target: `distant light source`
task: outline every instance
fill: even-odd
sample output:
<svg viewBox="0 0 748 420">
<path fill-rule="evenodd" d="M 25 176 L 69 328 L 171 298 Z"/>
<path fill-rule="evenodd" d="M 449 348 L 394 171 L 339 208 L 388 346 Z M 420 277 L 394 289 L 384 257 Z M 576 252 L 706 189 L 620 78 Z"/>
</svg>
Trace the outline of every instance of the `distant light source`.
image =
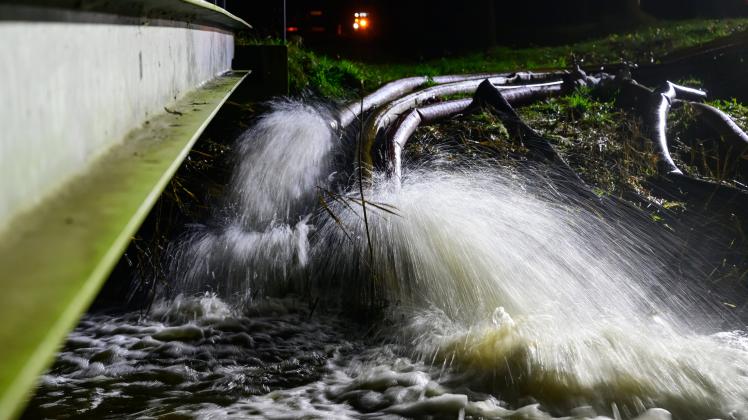
<svg viewBox="0 0 748 420">
<path fill-rule="evenodd" d="M 324 13 L 320 10 L 312 10 L 311 12 L 310 10 L 310 15 L 313 16 L 322 16 L 323 14 Z"/>
<path fill-rule="evenodd" d="M 298 32 L 299 30 L 299 28 L 294 26 L 291 26 L 287 28 L 287 32 Z"/>
<path fill-rule="evenodd" d="M 359 30 L 363 31 L 367 29 L 370 25 L 368 18 L 368 12 L 354 12 L 354 18 L 353 27 L 354 31 L 359 31 Z"/>
</svg>

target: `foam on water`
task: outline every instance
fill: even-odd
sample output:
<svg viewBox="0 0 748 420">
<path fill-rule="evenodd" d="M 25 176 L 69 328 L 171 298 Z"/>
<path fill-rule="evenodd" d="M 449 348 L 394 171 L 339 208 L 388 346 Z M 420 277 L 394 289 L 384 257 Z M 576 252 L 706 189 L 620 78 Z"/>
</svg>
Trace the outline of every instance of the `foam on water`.
<svg viewBox="0 0 748 420">
<path fill-rule="evenodd" d="M 314 383 L 327 374 L 327 360 L 338 358 L 343 360 L 357 347 L 357 333 L 331 317 L 317 316 L 312 321 L 290 300 L 259 300 L 249 318 L 241 308 L 230 305 L 213 294 L 196 297 L 180 297 L 172 301 L 157 302 L 147 317 L 136 313 L 119 316 L 87 315 L 68 339 L 53 367 L 42 376 L 38 391 L 29 406 L 24 418 L 152 418 L 182 411 L 200 419 L 197 411 L 210 406 L 225 407 L 250 396 Z"/>
<path fill-rule="evenodd" d="M 159 418 L 171 416 L 188 419 L 307 418 L 329 419 L 414 417 L 552 419 L 547 406 L 532 400 L 511 403 L 488 393 L 475 391 L 474 372 L 451 368 L 408 357 L 408 345 L 365 340 L 356 329 L 328 316 L 318 315 L 310 321 L 292 300 L 258 300 L 250 318 L 212 294 L 194 298 L 181 297 L 172 302 L 159 302 L 148 317 L 99 315 L 86 317 L 71 335 L 52 369 L 42 377 L 39 390 L 23 418 Z M 585 403 L 565 411 L 572 419 L 609 418 L 610 409 L 599 410 Z M 668 411 L 642 408 L 624 417 L 646 419 L 670 419 Z"/>
<path fill-rule="evenodd" d="M 365 193 L 367 201 L 387 206 L 391 213 L 370 205 L 368 234 L 357 202 L 337 200 L 327 203 L 335 218 L 322 211 L 310 216 L 316 186 L 322 185 L 330 172 L 335 135 L 328 115 L 301 103 L 282 102 L 241 138 L 239 163 L 232 184 L 231 203 L 237 209 L 226 228 L 201 231 L 188 241 L 190 269 L 186 277 L 212 278 L 215 288 L 264 294 L 303 289 L 312 283 L 328 302 L 388 302 L 388 312 L 397 327 L 389 332 L 390 338 L 404 344 L 417 359 L 473 375 L 469 383 L 514 401 L 530 395 L 552 411 L 564 412 L 584 404 L 605 411 L 615 403 L 631 417 L 654 407 L 666 407 L 681 414 L 746 416 L 748 353 L 733 342 L 706 334 L 721 316 L 701 298 L 695 281 L 669 269 L 668 262 L 679 250 L 677 237 L 655 229 L 631 212 L 616 206 L 604 206 L 560 189 L 539 170 L 519 172 L 498 166 L 446 162 L 435 155 L 436 164 L 406 168 L 400 189 L 376 173 Z M 367 234 L 374 247 L 369 258 Z"/>
<path fill-rule="evenodd" d="M 728 322 L 705 298 L 698 275 L 687 277 L 668 263 L 676 257 L 698 268 L 698 258 L 683 253 L 679 239 L 618 205 L 606 205 L 565 190 L 539 170 L 518 170 L 435 157 L 432 164 L 405 167 L 400 189 L 376 173 L 367 187 L 371 257 L 356 187 L 327 202 L 328 210 L 316 209 L 316 187 L 330 187 L 338 138 L 327 110 L 297 102 L 280 102 L 239 139 L 239 157 L 227 201 L 205 226 L 195 227 L 174 249 L 172 271 L 178 296 L 156 304 L 148 316 L 88 316 L 70 337 L 55 366 L 45 377 L 31 407 L 47 416 L 120 414 L 134 418 L 173 414 L 201 418 L 389 418 L 393 416 L 451 418 L 611 418 L 668 419 L 671 411 L 677 418 L 748 418 L 748 337 L 734 325 L 722 332 L 715 327 Z M 385 319 L 365 328 L 328 316 L 333 308 L 354 309 L 385 302 Z M 290 292 L 304 292 L 306 301 L 267 299 Z M 308 297 L 323 296 L 317 313 Z M 369 327 L 375 338 L 361 334 Z"/>
<path fill-rule="evenodd" d="M 374 264 L 366 264 L 365 228 L 358 210 L 339 205 L 335 210 L 349 233 L 345 235 L 336 220 L 320 227 L 320 236 L 325 238 L 316 250 L 336 249 L 336 254 L 325 254 L 325 277 L 340 277 L 354 283 L 374 283 L 390 302 L 397 302 L 392 318 L 401 319 L 400 340 L 412 344 L 416 354 L 424 360 L 445 364 L 472 375 L 470 382 L 511 399 L 531 394 L 547 408 L 564 411 L 586 403 L 603 410 L 614 402 L 634 415 L 652 407 L 666 407 L 682 416 L 732 416 L 739 419 L 748 416 L 748 352 L 736 342 L 698 333 L 705 328 L 703 311 L 713 309 L 690 290 L 687 278 L 674 278 L 663 260 L 676 242 L 662 231 L 653 236 L 635 220 L 616 220 L 621 214 L 602 213 L 562 200 L 548 185 L 498 168 L 477 168 L 460 171 L 415 170 L 408 173 L 399 191 L 383 183 L 369 191 L 368 200 L 393 205 L 398 215 L 380 212 L 370 218 L 369 229 L 374 247 Z M 649 244 L 658 244 L 661 252 L 655 252 Z"/>
</svg>

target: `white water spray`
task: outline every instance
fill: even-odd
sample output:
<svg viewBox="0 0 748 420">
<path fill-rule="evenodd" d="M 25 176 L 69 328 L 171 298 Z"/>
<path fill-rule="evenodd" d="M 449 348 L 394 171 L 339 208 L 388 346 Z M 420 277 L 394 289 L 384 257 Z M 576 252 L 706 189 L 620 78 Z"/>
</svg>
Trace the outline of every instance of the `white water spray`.
<svg viewBox="0 0 748 420">
<path fill-rule="evenodd" d="M 369 230 L 373 245 L 373 261 L 369 261 L 367 234 L 356 199 L 329 203 L 334 217 L 320 211 L 309 217 L 315 201 L 315 187 L 324 184 L 330 171 L 335 136 L 326 114 L 301 103 L 282 103 L 242 137 L 239 165 L 233 181 L 228 221 L 216 228 L 202 228 L 181 249 L 179 258 L 186 291 L 213 290 L 245 293 L 298 289 L 311 278 L 321 294 L 349 303 L 385 302 L 397 328 L 389 335 L 408 345 L 419 358 L 463 373 L 468 384 L 510 399 L 532 396 L 554 411 L 563 412 L 582 405 L 593 405 L 599 411 L 633 417 L 653 407 L 664 407 L 684 417 L 729 416 L 748 417 L 748 346 L 739 332 L 705 335 L 706 310 L 684 279 L 674 277 L 665 260 L 675 255 L 679 241 L 630 218 L 623 212 L 608 211 L 569 199 L 541 176 L 492 167 L 460 165 L 461 169 L 405 168 L 401 189 L 392 188 L 378 175 L 365 194 L 367 201 L 389 205 L 396 215 L 371 207 Z"/>
<path fill-rule="evenodd" d="M 476 167 L 466 170 L 441 171 L 425 168 L 407 172 L 400 190 L 381 183 L 369 192 L 368 201 L 386 203 L 397 209 L 397 217 L 380 211 L 370 218 L 369 229 L 374 247 L 374 264 L 356 277 L 365 261 L 366 240 L 350 241 L 347 237 L 362 238 L 365 228 L 357 210 L 338 205 L 338 218 L 350 233 L 344 236 L 338 222 L 330 221 L 319 229 L 324 245 L 316 248 L 330 269 L 324 275 L 365 283 L 374 282 L 391 306 L 394 319 L 401 319 L 399 335 L 425 361 L 445 363 L 472 376 L 472 382 L 504 396 L 534 395 L 548 407 L 564 412 L 587 403 L 603 410 L 613 402 L 632 415 L 663 405 L 680 416 L 748 416 L 748 341 L 738 332 L 712 336 L 697 333 L 706 328 L 703 309 L 712 310 L 689 289 L 687 279 L 674 277 L 662 259 L 674 257 L 665 250 L 677 248 L 677 240 L 620 212 L 586 209 L 583 203 L 565 198 L 537 175 L 532 181 L 507 169 Z M 650 246 L 655 243 L 661 251 L 656 253 Z"/>
<path fill-rule="evenodd" d="M 241 223 L 246 228 L 264 227 L 273 221 L 287 223 L 312 210 L 309 205 L 315 203 L 316 187 L 324 185 L 330 171 L 331 156 L 334 146 L 334 121 L 331 115 L 323 109 L 292 101 L 273 103 L 273 111 L 259 119 L 256 125 L 240 137 L 238 143 L 238 160 L 231 185 L 231 196 Z"/>
<path fill-rule="evenodd" d="M 316 200 L 316 187 L 327 185 L 332 157 L 335 147 L 334 122 L 328 111 L 296 101 L 288 101 L 271 103 L 273 111 L 259 118 L 256 124 L 239 138 L 237 146 L 238 162 L 231 181 L 228 202 L 215 226 L 197 227 L 176 249 L 173 270 L 181 283 L 177 291 L 184 293 L 193 293 L 210 290 L 224 297 L 236 297 L 245 300 L 257 295 L 270 294 L 286 288 L 308 264 L 309 242 L 308 237 L 312 227 L 308 221 Z"/>
</svg>

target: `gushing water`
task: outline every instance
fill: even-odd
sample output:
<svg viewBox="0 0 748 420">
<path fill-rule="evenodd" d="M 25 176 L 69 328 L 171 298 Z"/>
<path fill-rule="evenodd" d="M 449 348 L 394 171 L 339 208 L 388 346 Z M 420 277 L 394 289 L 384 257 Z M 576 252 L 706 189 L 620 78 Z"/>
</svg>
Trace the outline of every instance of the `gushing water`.
<svg viewBox="0 0 748 420">
<path fill-rule="evenodd" d="M 148 347 L 163 352 L 152 337 L 190 336 L 196 356 L 212 344 L 252 365 L 254 357 L 238 343 L 256 343 L 254 323 L 231 319 L 240 316 L 215 301 L 241 302 L 245 311 L 265 301 L 262 297 L 297 292 L 312 300 L 319 295 L 324 304 L 354 311 L 372 305 L 383 309 L 384 317 L 374 326 L 384 344 L 349 344 L 336 335 L 334 347 L 325 346 L 325 369 L 314 363 L 316 376 L 295 389 L 261 392 L 227 403 L 189 406 L 201 416 L 243 417 L 252 415 L 330 417 L 455 415 L 495 418 L 547 418 L 557 415 L 591 418 L 600 414 L 618 418 L 694 418 L 748 418 L 748 338 L 741 330 L 718 331 L 725 318 L 703 298 L 697 279 L 673 269 L 672 259 L 683 259 L 679 238 L 651 225 L 626 207 L 585 198 L 545 176 L 542 168 L 522 171 L 489 164 L 441 161 L 405 166 L 401 188 L 396 188 L 381 174 L 374 174 L 364 191 L 370 218 L 364 224 L 358 188 L 333 190 L 336 157 L 342 144 L 328 111 L 290 100 L 282 102 L 239 139 L 239 159 L 227 201 L 209 224 L 195 228 L 176 249 L 172 272 L 181 282 L 177 292 L 190 295 L 210 291 L 219 295 L 175 302 L 159 306 L 156 323 L 137 330 L 138 340 L 127 349 L 141 358 Z M 190 373 L 190 386 L 201 387 L 199 378 L 210 378 L 212 391 L 222 387 L 214 378 L 229 370 L 222 358 L 203 365 L 217 371 Z M 278 341 L 304 331 L 291 323 L 321 329 L 297 318 L 280 322 Z M 313 359 L 321 333 L 315 332 L 302 347 L 304 356 Z M 72 348 L 70 360 L 85 358 L 92 344 Z M 232 373 L 230 384 L 250 383 L 256 370 L 243 376 Z M 45 379 L 51 384 L 70 384 L 80 379 L 64 377 Z M 179 317 L 187 309 L 221 316 Z M 131 375 L 139 376 L 136 362 L 124 362 L 120 358 Z M 165 320 L 180 325 L 164 329 Z M 686 255 L 695 268 L 699 261 Z"/>
<path fill-rule="evenodd" d="M 312 213 L 317 187 L 326 184 L 337 139 L 329 115 L 309 106 L 290 102 L 280 104 L 240 139 L 240 159 L 231 189 L 233 210 L 227 227 L 200 232 L 189 242 L 191 271 L 185 278 L 215 276 L 215 283 L 231 290 L 294 291 L 314 289 L 328 299 L 361 304 L 382 303 L 397 327 L 391 334 L 424 361 L 446 364 L 460 372 L 473 374 L 472 385 L 513 399 L 530 395 L 560 413 L 586 403 L 604 411 L 614 404 L 632 414 L 662 405 L 679 414 L 748 416 L 748 355 L 740 332 L 701 335 L 710 328 L 710 306 L 701 301 L 691 279 L 680 277 L 666 265 L 679 245 L 676 237 L 652 229 L 632 212 L 599 205 L 561 190 L 539 170 L 521 172 L 494 165 L 468 164 L 436 169 L 427 163 L 406 168 L 401 188 L 394 188 L 383 176 L 375 174 L 365 194 L 371 216 L 365 226 L 355 187 L 327 203 L 327 211 Z M 374 249 L 369 257 L 367 234 Z"/>
<path fill-rule="evenodd" d="M 238 138 L 238 162 L 231 181 L 228 201 L 211 226 L 198 226 L 177 248 L 172 270 L 181 283 L 177 291 L 192 293 L 209 289 L 225 297 L 232 296 L 247 299 L 259 293 L 268 294 L 283 288 L 295 279 L 308 263 L 310 225 L 308 220 L 313 209 L 317 187 L 327 185 L 334 144 L 334 120 L 326 110 L 297 102 L 281 101 L 274 104 L 274 111 L 260 118 L 256 125 Z"/>
<path fill-rule="evenodd" d="M 676 240 L 661 233 L 655 238 L 633 220 L 614 220 L 627 215 L 608 212 L 600 214 L 577 203 L 567 203 L 541 179 L 531 180 L 501 169 L 479 167 L 461 171 L 441 172 L 425 168 L 408 172 L 399 191 L 380 183 L 369 192 L 369 200 L 387 203 L 397 209 L 397 216 L 381 212 L 371 219 L 369 230 L 375 245 L 374 263 L 360 282 L 376 282 L 388 302 L 396 302 L 394 318 L 401 319 L 399 335 L 424 359 L 446 363 L 474 376 L 471 381 L 506 396 L 532 395 L 562 412 L 585 403 L 604 408 L 613 402 L 633 413 L 661 404 L 681 415 L 731 415 L 742 418 L 748 415 L 748 348 L 741 332 L 706 336 L 696 333 L 707 328 L 703 310 L 716 310 L 692 295 L 685 278 L 673 278 L 661 258 L 671 254 L 653 252 L 653 244 L 665 249 L 677 246 Z M 319 229 L 326 242 L 315 250 L 336 249 L 327 259 L 329 278 L 348 268 L 342 278 L 355 279 L 356 262 L 365 258 L 365 240 L 349 244 L 348 237 L 361 238 L 365 229 L 357 210 L 338 207 L 339 218 L 352 234 L 342 235 L 338 223 L 329 221 Z"/>
<path fill-rule="evenodd" d="M 302 214 L 311 211 L 310 204 L 316 194 L 316 187 L 324 184 L 330 173 L 331 152 L 334 146 L 334 121 L 331 115 L 323 109 L 296 102 L 278 102 L 272 112 L 261 118 L 253 128 L 240 137 L 238 147 L 239 158 L 232 182 L 230 194 L 241 226 L 249 229 L 266 226 L 273 221 L 288 223 Z"/>
</svg>

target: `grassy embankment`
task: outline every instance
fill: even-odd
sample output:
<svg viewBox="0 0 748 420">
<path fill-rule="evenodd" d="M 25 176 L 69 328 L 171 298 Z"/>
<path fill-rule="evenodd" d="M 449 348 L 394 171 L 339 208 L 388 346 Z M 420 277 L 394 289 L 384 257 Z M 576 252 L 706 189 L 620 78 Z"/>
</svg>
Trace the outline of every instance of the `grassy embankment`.
<svg viewBox="0 0 748 420">
<path fill-rule="evenodd" d="M 660 22 L 629 33 L 614 34 L 598 39 L 562 46 L 513 49 L 497 46 L 484 52 L 421 62 L 370 64 L 323 56 L 296 45 L 289 45 L 289 70 L 292 95 L 307 91 L 329 98 L 352 98 L 361 93 L 361 85 L 366 93 L 386 82 L 408 76 L 432 76 L 442 74 L 482 72 L 496 72 L 550 68 L 567 68 L 575 62 L 594 63 L 617 63 L 623 61 L 639 63 L 657 62 L 660 58 L 675 50 L 696 46 L 741 31 L 748 30 L 748 19 L 727 19 L 723 20 L 701 20 L 670 22 Z"/>
<path fill-rule="evenodd" d="M 674 49 L 690 47 L 748 29 L 748 19 L 741 20 L 665 22 L 630 33 L 613 35 L 600 39 L 564 46 L 515 49 L 496 47 L 482 53 L 421 62 L 383 64 L 370 64 L 330 58 L 296 45 L 289 45 L 289 71 L 292 96 L 307 93 L 331 99 L 354 99 L 389 81 L 408 76 L 461 73 L 567 67 L 576 60 L 593 63 L 629 61 L 640 62 L 659 58 Z M 196 146 L 161 198 L 156 208 L 134 239 L 120 265 L 124 276 L 138 278 L 136 290 L 130 292 L 136 301 L 150 301 L 158 284 L 167 284 L 162 253 L 189 223 L 204 223 L 216 202 L 220 202 L 231 168 L 231 142 L 224 140 L 235 135 L 214 127 L 233 127 L 238 131 L 248 126 L 257 112 L 256 104 L 230 103 L 240 116 L 226 124 L 213 124 Z M 522 114 L 532 125 L 554 140 L 554 144 L 586 181 L 595 186 L 600 194 L 617 195 L 640 187 L 640 181 L 651 168 L 648 160 L 635 159 L 636 154 L 649 154 L 633 146 L 642 142 L 635 122 L 627 123 L 611 103 L 591 97 L 588 92 L 580 91 L 568 97 L 552 99 L 524 109 Z M 484 113 L 419 129 L 411 143 L 413 148 L 424 148 L 421 153 L 428 154 L 429 136 L 435 143 L 447 137 L 462 141 L 474 152 L 484 157 L 511 158 L 524 153 L 522 146 L 511 142 L 503 125 L 492 115 Z M 732 115 L 739 114 L 738 124 L 748 125 L 748 108 L 733 102 L 722 102 L 717 104 Z M 238 42 L 265 43 L 269 40 L 240 40 Z M 462 129 L 470 125 L 470 136 Z"/>
<path fill-rule="evenodd" d="M 485 52 L 415 63 L 371 64 L 328 58 L 296 45 L 289 45 L 289 68 L 292 94 L 307 92 L 329 98 L 354 98 L 389 81 L 408 76 L 479 72 L 494 72 L 569 67 L 574 61 L 583 63 L 654 62 L 676 50 L 693 47 L 748 29 L 748 19 L 700 20 L 673 22 L 659 22 L 628 33 L 614 34 L 601 38 L 564 46 L 513 49 L 497 46 Z M 581 90 L 562 98 L 556 98 L 522 109 L 523 117 L 533 126 L 554 140 L 554 145 L 580 175 L 601 194 L 623 195 L 630 192 L 647 196 L 641 181 L 656 172 L 654 151 L 642 132 L 641 123 L 615 106 L 613 100 L 593 97 L 588 91 Z M 710 103 L 732 115 L 745 129 L 748 122 L 748 108 L 733 101 L 717 101 Z M 687 109 L 675 111 L 671 132 L 675 139 L 687 130 L 687 118 L 681 117 Z M 498 124 L 485 124 L 479 129 L 480 124 L 492 119 L 489 115 L 478 115 L 466 119 L 475 122 L 476 130 L 485 130 Z M 698 79 L 688 83 L 698 88 Z M 680 161 L 686 170 L 688 163 Z M 497 136 L 499 132 L 484 134 Z"/>
</svg>

